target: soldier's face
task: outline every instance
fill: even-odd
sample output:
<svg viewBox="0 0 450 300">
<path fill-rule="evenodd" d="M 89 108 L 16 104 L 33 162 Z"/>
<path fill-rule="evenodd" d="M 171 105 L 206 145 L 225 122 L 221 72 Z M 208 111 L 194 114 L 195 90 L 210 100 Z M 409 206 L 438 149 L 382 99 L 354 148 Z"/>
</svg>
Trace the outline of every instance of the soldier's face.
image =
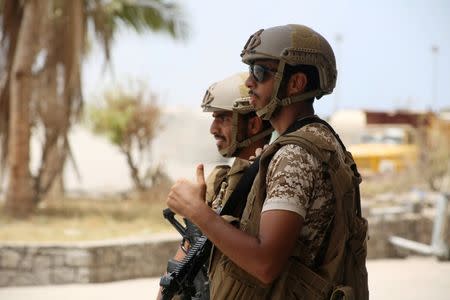
<svg viewBox="0 0 450 300">
<path fill-rule="evenodd" d="M 261 109 L 269 103 L 272 93 L 274 86 L 274 73 L 273 71 L 277 69 L 278 63 L 277 61 L 269 60 L 257 60 L 252 64 L 255 66 L 259 66 L 263 69 L 268 70 L 264 74 L 260 76 L 259 80 L 252 74 L 250 74 L 245 83 L 248 88 L 250 89 L 249 94 L 251 99 L 250 102 L 255 108 L 257 110 Z M 256 68 L 253 69 L 256 70 Z"/>
<path fill-rule="evenodd" d="M 216 141 L 216 145 L 219 151 L 226 148 L 231 144 L 232 134 L 232 112 L 228 111 L 217 111 L 212 113 L 213 119 L 210 128 L 210 132 L 214 137 Z"/>
</svg>

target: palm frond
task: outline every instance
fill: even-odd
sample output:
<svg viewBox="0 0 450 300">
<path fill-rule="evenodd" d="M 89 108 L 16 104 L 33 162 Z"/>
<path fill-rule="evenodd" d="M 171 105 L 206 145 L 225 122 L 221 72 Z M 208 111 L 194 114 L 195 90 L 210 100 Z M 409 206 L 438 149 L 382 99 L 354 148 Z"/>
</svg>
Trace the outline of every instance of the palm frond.
<svg viewBox="0 0 450 300">
<path fill-rule="evenodd" d="M 110 58 L 110 50 L 114 35 L 121 24 L 136 30 L 139 34 L 148 30 L 154 32 L 160 32 L 168 35 L 175 39 L 185 39 L 188 35 L 188 27 L 183 15 L 179 6 L 174 3 L 160 0 L 112 0 L 108 1 L 96 0 L 91 0 L 86 7 L 86 15 L 93 25 L 97 39 L 101 42 L 107 62 Z"/>
<path fill-rule="evenodd" d="M 119 20 L 132 27 L 138 32 L 142 32 L 146 30 L 157 32 L 167 33 L 175 39 L 187 37 L 188 32 L 187 25 L 182 14 L 179 6 L 174 3 L 166 3 L 165 1 L 157 0 L 142 0 L 138 1 L 134 0 L 122 0 L 122 9 L 115 10 L 115 14 Z"/>
</svg>

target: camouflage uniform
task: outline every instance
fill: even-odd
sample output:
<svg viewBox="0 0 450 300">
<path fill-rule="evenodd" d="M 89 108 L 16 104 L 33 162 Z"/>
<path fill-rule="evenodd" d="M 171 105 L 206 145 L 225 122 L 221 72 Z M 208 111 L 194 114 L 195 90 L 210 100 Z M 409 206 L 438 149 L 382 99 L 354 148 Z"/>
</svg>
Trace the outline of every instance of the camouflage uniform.
<svg viewBox="0 0 450 300">
<path fill-rule="evenodd" d="M 325 237 L 326 230 L 331 221 L 334 214 L 334 208 L 333 189 L 329 178 L 324 178 L 321 165 L 318 159 L 302 148 L 297 145 L 289 144 L 280 148 L 275 154 L 269 164 L 266 180 L 267 194 L 265 202 L 262 209 L 262 212 L 270 210 L 287 210 L 295 212 L 304 218 L 304 224 L 300 236 L 300 240 L 302 240 L 305 247 L 303 263 L 308 266 L 313 266 L 315 260 Z M 343 159 L 343 154 L 342 150 L 333 134 L 328 129 L 325 125 L 314 123 L 301 128 L 300 130 L 309 132 L 322 138 L 334 148 L 337 149 L 338 156 Z"/>
<path fill-rule="evenodd" d="M 259 230 L 260 212 L 277 209 L 293 211 L 304 217 L 304 224 L 293 255 L 303 264 L 310 267 L 314 265 L 316 259 L 321 253 L 323 241 L 329 225 L 334 215 L 334 199 L 332 185 L 330 179 L 326 177 L 319 160 L 300 146 L 289 144 L 281 147 L 275 152 L 265 168 L 261 169 L 250 192 L 245 210 L 240 223 L 240 229 L 252 235 L 257 235 Z M 283 294 L 279 290 L 289 286 L 289 282 L 296 282 L 293 278 L 298 277 L 297 265 L 295 261 L 287 267 L 276 281 L 270 285 L 265 285 L 232 262 L 226 256 L 222 256 L 219 261 L 210 272 L 211 284 L 211 299 L 271 299 L 276 295 L 275 299 L 281 299 L 278 295 Z M 342 149 L 333 134 L 325 125 L 313 123 L 303 127 L 299 130 L 315 136 L 323 143 L 334 149 L 339 160 L 343 160 L 344 154 Z M 270 145 L 261 156 L 264 157 L 271 147 Z M 286 297 L 290 299 L 296 299 L 291 295 Z M 265 189 L 265 197 L 260 198 Z"/>
</svg>

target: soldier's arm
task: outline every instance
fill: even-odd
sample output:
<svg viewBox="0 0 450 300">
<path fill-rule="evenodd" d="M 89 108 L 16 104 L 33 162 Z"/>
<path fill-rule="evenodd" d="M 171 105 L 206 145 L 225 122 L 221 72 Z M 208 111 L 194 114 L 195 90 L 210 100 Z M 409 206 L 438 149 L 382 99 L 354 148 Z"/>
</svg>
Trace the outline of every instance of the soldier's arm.
<svg viewBox="0 0 450 300">
<path fill-rule="evenodd" d="M 260 224 L 260 228 L 258 236 L 254 237 L 234 227 L 215 214 L 210 214 L 208 210 L 205 210 L 194 217 L 200 228 L 208 237 L 225 255 L 242 268 L 262 282 L 267 284 L 276 279 L 283 269 L 293 251 L 303 224 L 303 218 L 296 213 L 284 210 L 273 210 L 262 213 Z"/>
<path fill-rule="evenodd" d="M 280 274 L 293 250 L 303 224 L 303 218 L 295 212 L 284 210 L 272 210 L 262 213 L 259 234 L 255 237 L 237 229 L 214 212 L 202 201 L 204 193 L 205 184 L 202 175 L 203 169 L 199 166 L 196 184 L 185 180 L 176 183 L 169 194 L 168 205 L 177 212 L 193 221 L 200 229 L 222 252 L 243 269 L 264 283 L 270 283 Z"/>
</svg>

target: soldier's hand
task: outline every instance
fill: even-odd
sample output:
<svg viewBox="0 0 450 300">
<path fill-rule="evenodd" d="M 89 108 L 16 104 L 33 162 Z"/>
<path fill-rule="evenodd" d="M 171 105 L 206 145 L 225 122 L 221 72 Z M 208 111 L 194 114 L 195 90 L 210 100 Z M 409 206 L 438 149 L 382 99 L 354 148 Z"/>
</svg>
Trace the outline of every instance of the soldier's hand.
<svg viewBox="0 0 450 300">
<path fill-rule="evenodd" d="M 197 166 L 196 173 L 196 183 L 185 179 L 178 180 L 172 187 L 167 199 L 167 205 L 176 213 L 189 219 L 194 222 L 195 216 L 205 205 L 206 185 L 204 175 L 204 168 L 202 164 Z"/>
<path fill-rule="evenodd" d="M 255 154 L 254 156 L 250 156 L 249 160 L 253 160 L 255 159 L 262 154 L 264 150 L 268 147 L 268 144 L 267 144 L 262 147 L 264 148 L 258 148 L 255 150 Z"/>
<path fill-rule="evenodd" d="M 197 183 L 201 191 L 201 197 L 202 201 L 204 201 L 206 197 L 206 184 L 204 172 L 204 166 L 203 164 L 199 164 L 196 169 L 196 175 Z"/>
</svg>

